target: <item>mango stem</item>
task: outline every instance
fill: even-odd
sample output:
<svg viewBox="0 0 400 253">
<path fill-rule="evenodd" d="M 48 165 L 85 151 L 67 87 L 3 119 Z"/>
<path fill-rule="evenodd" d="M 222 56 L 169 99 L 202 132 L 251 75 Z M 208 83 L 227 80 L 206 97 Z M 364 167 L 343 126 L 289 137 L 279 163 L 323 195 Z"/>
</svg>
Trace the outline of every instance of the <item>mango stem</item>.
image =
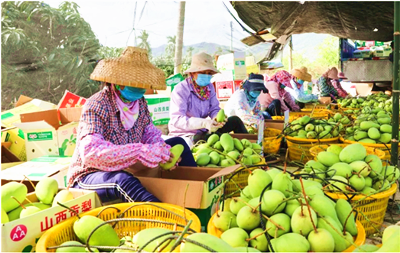
<svg viewBox="0 0 400 253">
<path fill-rule="evenodd" d="M 79 216 L 79 213 L 75 211 L 75 210 L 68 207 L 64 205 L 59 202 L 57 202 L 57 204 L 69 210 L 70 212 L 71 210 L 74 214 L 75 212 L 75 214 L 78 218 L 78 219 L 82 218 Z"/>
<path fill-rule="evenodd" d="M 23 175 L 25 180 L 26 178 L 30 183 L 35 191 L 36 189 L 36 188 L 32 181 L 25 175 Z"/>
<path fill-rule="evenodd" d="M 309 216 L 313 226 L 313 228 L 316 234 L 317 232 L 317 230 L 315 224 L 313 220 L 311 211 L 310 206 L 307 199 L 307 195 L 306 195 L 304 187 L 302 178 L 300 176 L 299 180 L 301 184 L 302 191 L 304 195 L 304 197 L 306 204 L 307 207 L 309 212 Z M 302 208 L 301 209 L 302 211 Z M 303 213 L 302 214 L 303 216 Z"/>
<path fill-rule="evenodd" d="M 21 202 L 17 200 L 14 196 L 13 196 L 10 197 L 12 198 L 24 209 L 26 209 Z"/>
<path fill-rule="evenodd" d="M 248 242 L 255 239 L 256 238 L 266 233 L 269 229 L 270 228 L 266 229 L 262 232 L 250 238 L 244 240 Z"/>
</svg>

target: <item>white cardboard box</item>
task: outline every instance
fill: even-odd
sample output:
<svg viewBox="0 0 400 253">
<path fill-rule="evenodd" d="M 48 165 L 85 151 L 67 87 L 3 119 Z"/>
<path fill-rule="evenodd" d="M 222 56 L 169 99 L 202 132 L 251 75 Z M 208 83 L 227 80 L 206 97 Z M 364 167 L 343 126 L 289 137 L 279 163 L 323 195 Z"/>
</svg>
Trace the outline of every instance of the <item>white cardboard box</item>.
<svg viewBox="0 0 400 253">
<path fill-rule="evenodd" d="M 234 80 L 242 80 L 246 79 L 247 75 L 245 60 L 245 52 L 236 52 L 232 53 L 219 56 L 217 62 L 217 68 L 221 73 L 226 74 L 227 72 L 231 72 L 233 74 Z"/>
<path fill-rule="evenodd" d="M 67 109 L 65 108 L 58 110 L 54 109 L 45 111 L 31 113 L 21 114 L 21 123 L 15 123 L 13 124 L 22 130 L 24 134 L 27 159 L 28 161 L 43 156 L 72 156 L 76 146 L 76 135 L 82 108 L 71 108 Z"/>
<path fill-rule="evenodd" d="M 2 241 L 1 246 L 2 252 L 30 252 L 34 251 L 36 243 L 44 232 L 59 223 L 75 215 L 74 213 L 60 206 L 55 206 L 50 208 L 46 209 L 27 217 L 2 224 Z M 75 199 L 62 203 L 75 210 L 79 213 L 89 211 L 102 205 L 95 191 L 91 191 L 71 188 L 69 190 L 73 195 Z M 39 202 L 35 194 L 36 193 L 31 193 L 26 196 L 32 202 Z M 28 203 L 25 199 L 24 204 Z"/>
<path fill-rule="evenodd" d="M 170 105 L 170 97 L 168 96 L 162 95 L 156 94 L 158 95 L 146 95 L 144 96 L 148 104 L 148 108 L 154 125 L 167 125 L 170 119 L 169 111 Z"/>
<path fill-rule="evenodd" d="M 6 169 L 1 172 L 1 177 L 2 185 L 9 181 L 20 181 L 24 180 L 24 184 L 29 188 L 31 188 L 30 183 L 23 177 L 26 176 L 35 184 L 40 180 L 45 177 L 51 177 L 57 180 L 58 184 L 60 188 L 67 187 L 67 174 L 69 166 L 72 160 L 72 157 L 39 157 L 27 162 Z"/>
</svg>

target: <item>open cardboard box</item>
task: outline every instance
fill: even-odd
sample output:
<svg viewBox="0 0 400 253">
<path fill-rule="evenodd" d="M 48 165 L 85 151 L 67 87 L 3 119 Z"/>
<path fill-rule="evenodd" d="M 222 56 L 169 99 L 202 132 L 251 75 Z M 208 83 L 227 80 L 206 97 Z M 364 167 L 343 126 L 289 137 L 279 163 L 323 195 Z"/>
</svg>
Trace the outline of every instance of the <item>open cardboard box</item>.
<svg viewBox="0 0 400 253">
<path fill-rule="evenodd" d="M 178 166 L 175 170 L 167 171 L 156 169 L 141 170 L 135 174 L 145 188 L 162 202 L 169 203 L 191 209 L 199 218 L 204 231 L 208 221 L 215 212 L 216 205 L 223 190 L 224 177 L 234 172 L 241 165 L 235 165 L 217 171 L 214 169 L 202 167 L 188 167 Z"/>
<path fill-rule="evenodd" d="M 35 251 L 35 247 L 36 243 L 43 233 L 52 227 L 65 220 L 75 215 L 74 213 L 60 206 L 54 206 L 26 217 L 11 221 L 2 225 L 1 234 L 2 232 L 1 246 L 2 252 L 30 252 Z M 96 192 L 92 191 L 70 188 L 69 190 L 73 195 L 75 199 L 62 203 L 65 205 L 73 209 L 79 213 L 85 212 L 103 206 Z M 31 202 L 39 202 L 39 201 L 34 192 L 27 194 L 27 198 Z M 27 199 L 22 204 L 28 204 Z"/>
<path fill-rule="evenodd" d="M 75 108 L 63 108 L 37 112 L 21 114 L 21 123 L 15 123 L 14 125 L 23 130 L 26 143 L 26 153 L 28 161 L 38 157 L 49 155 L 50 156 L 72 156 L 76 145 L 76 134 L 81 114 L 82 109 L 80 106 Z"/>
<path fill-rule="evenodd" d="M 2 142 L 1 145 L 1 170 L 7 169 L 7 168 L 15 166 L 19 164 L 23 163 L 20 159 L 13 154 L 8 148 L 10 147 L 12 143 L 8 142 Z"/>
<path fill-rule="evenodd" d="M 27 160 L 24 135 L 22 131 L 12 124 L 20 122 L 20 114 L 45 110 L 56 108 L 56 105 L 51 103 L 21 95 L 18 100 L 15 104 L 15 108 L 5 111 L 1 111 L 1 119 L 2 133 L 1 131 L 2 142 L 10 142 L 11 144 L 9 150 L 22 161 L 26 161 Z"/>
<path fill-rule="evenodd" d="M 21 182 L 27 186 L 28 192 L 32 192 L 35 190 L 29 180 L 35 185 L 44 177 L 51 177 L 57 180 L 59 187 L 67 187 L 67 175 L 68 169 L 72 159 L 71 157 L 40 157 L 27 162 L 22 163 L 12 167 L 10 167 L 2 171 L 1 182 L 1 186 L 9 182 L 14 181 Z M 24 176 L 28 177 L 29 179 L 28 181 Z"/>
</svg>

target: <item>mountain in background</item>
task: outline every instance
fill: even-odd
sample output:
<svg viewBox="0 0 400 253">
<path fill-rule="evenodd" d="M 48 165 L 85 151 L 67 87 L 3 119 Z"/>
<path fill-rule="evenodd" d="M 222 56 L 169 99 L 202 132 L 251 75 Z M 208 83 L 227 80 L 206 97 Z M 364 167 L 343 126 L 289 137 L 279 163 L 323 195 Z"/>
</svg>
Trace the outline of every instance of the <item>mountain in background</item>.
<svg viewBox="0 0 400 253">
<path fill-rule="evenodd" d="M 303 52 L 313 58 L 313 54 L 315 51 L 315 47 L 323 42 L 330 35 L 324 34 L 309 33 L 305 34 L 297 34 L 293 35 L 293 51 Z M 222 54 L 230 53 L 230 46 L 221 45 L 216 43 L 201 42 L 196 44 L 190 45 L 183 45 L 183 55 L 185 55 L 187 48 L 191 47 L 195 48 L 194 49 L 193 53 L 197 53 L 203 51 L 213 56 L 219 49 L 222 49 Z M 247 47 L 244 43 L 242 48 L 233 48 L 234 51 L 246 51 L 246 55 L 254 55 L 257 61 L 258 61 L 265 57 L 268 53 L 272 44 L 270 43 L 261 43 L 251 47 Z M 166 44 L 157 47 L 152 49 L 152 56 L 155 57 L 162 55 L 165 52 Z"/>
</svg>

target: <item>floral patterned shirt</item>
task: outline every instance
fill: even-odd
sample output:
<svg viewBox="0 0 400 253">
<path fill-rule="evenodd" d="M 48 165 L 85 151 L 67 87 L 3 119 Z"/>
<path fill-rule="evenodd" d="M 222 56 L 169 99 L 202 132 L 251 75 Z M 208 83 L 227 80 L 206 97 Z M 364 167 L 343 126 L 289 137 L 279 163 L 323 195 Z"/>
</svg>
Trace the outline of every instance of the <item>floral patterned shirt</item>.
<svg viewBox="0 0 400 253">
<path fill-rule="evenodd" d="M 226 103 L 224 107 L 224 111 L 227 117 L 234 116 L 238 116 L 242 120 L 244 124 L 249 125 L 254 125 L 254 124 L 258 126 L 259 122 L 264 120 L 261 110 L 260 102 L 258 101 L 251 107 L 248 101 L 244 90 L 237 90 L 229 99 L 227 103 Z"/>
<path fill-rule="evenodd" d="M 169 160 L 170 154 L 169 150 L 170 146 L 165 143 L 161 136 L 161 131 L 156 128 L 152 123 L 148 109 L 146 100 L 142 97 L 139 101 L 139 115 L 133 127 L 127 131 L 123 127 L 116 104 L 115 98 L 109 87 L 105 88 L 88 99 L 83 108 L 81 117 L 77 132 L 77 144 L 68 173 L 68 184 L 72 185 L 87 174 L 97 171 L 116 171 L 125 169 L 139 161 L 144 165 L 148 167 L 157 167 L 159 163 L 164 163 Z"/>
<path fill-rule="evenodd" d="M 334 78 L 331 82 L 333 86 L 336 90 L 338 93 L 338 95 L 342 98 L 344 98 L 349 95 L 348 94 L 342 87 L 339 81 L 340 80 L 335 79 Z"/>
</svg>

